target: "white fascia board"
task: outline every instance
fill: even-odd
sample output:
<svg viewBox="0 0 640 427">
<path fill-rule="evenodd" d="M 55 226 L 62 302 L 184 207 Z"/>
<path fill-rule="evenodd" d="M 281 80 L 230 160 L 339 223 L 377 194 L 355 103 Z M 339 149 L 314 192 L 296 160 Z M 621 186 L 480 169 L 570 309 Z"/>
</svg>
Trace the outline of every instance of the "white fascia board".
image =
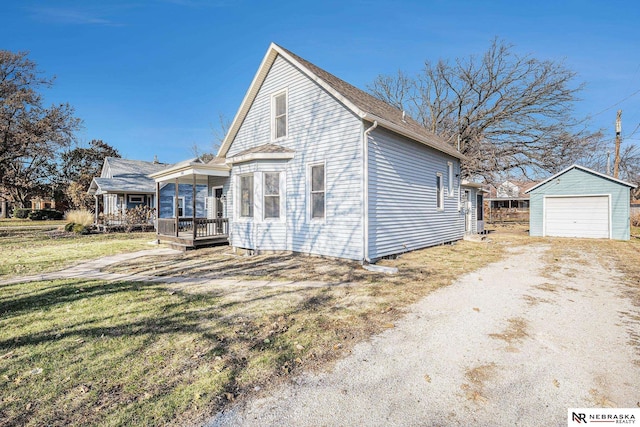
<svg viewBox="0 0 640 427">
<path fill-rule="evenodd" d="M 383 127 L 428 146 L 436 150 L 452 156 L 460 160 L 465 160 L 468 158 L 453 148 L 437 146 L 422 136 L 399 126 L 391 122 L 366 112 L 364 118 L 371 121 L 377 121 Z"/>
<path fill-rule="evenodd" d="M 252 161 L 259 160 L 289 160 L 294 158 L 294 153 L 252 153 L 240 156 L 235 156 L 231 158 L 227 159 L 226 163 L 230 165 Z"/>
<path fill-rule="evenodd" d="M 200 164 L 173 170 L 171 169 L 148 175 L 157 182 L 162 182 L 178 178 L 182 178 L 193 175 L 202 176 L 215 176 L 226 177 L 230 176 L 229 169 L 226 165 L 216 165 L 216 168 L 211 168 L 211 165 L 204 165 Z"/>
<path fill-rule="evenodd" d="M 577 164 L 574 164 L 541 182 L 529 189 L 524 192 L 529 193 L 534 190 L 555 179 L 573 169 L 579 169 L 593 174 L 617 183 L 627 186 L 631 188 L 636 188 L 637 186 L 633 184 L 620 180 L 585 167 Z"/>
<path fill-rule="evenodd" d="M 319 85 L 361 118 L 366 114 L 335 90 L 325 82 L 293 58 L 274 43 L 271 44 L 248 90 L 220 148 L 217 157 L 225 157 L 230 147 L 232 141 L 235 137 L 251 106 L 271 67 L 278 55 L 281 56 L 291 63 L 307 76 Z"/>
<path fill-rule="evenodd" d="M 473 188 L 480 189 L 485 192 L 487 192 L 488 191 L 483 189 L 483 184 L 478 183 L 470 181 L 464 180 L 463 179 L 460 185 L 462 186 L 460 187 L 468 187 Z"/>
<path fill-rule="evenodd" d="M 99 184 L 94 180 L 96 179 L 92 179 L 92 181 L 88 190 L 87 189 L 87 194 L 91 195 L 95 195 L 99 194 L 100 188 Z"/>
<path fill-rule="evenodd" d="M 256 73 L 246 93 L 223 141 L 217 154 L 217 157 L 225 157 L 230 147 L 230 146 L 256 97 L 259 90 L 262 85 L 271 66 L 275 60 L 277 53 L 275 46 L 272 42 Z"/>
</svg>

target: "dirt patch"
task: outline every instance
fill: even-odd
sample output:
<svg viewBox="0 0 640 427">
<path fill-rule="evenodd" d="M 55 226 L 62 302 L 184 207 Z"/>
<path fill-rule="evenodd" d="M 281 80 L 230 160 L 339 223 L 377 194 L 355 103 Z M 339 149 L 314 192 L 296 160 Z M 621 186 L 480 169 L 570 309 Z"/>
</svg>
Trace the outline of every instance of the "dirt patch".
<svg viewBox="0 0 640 427">
<path fill-rule="evenodd" d="M 470 369 L 465 372 L 465 377 L 468 382 L 461 385 L 461 388 L 464 392 L 466 399 L 478 403 L 484 403 L 488 400 L 485 396 L 485 384 L 496 376 L 497 368 L 494 362 L 489 364 L 481 365 Z"/>
<path fill-rule="evenodd" d="M 557 292 L 559 287 L 559 285 L 554 283 L 550 283 L 546 282 L 548 283 L 542 283 L 544 284 L 533 286 L 537 289 L 548 292 Z"/>
<path fill-rule="evenodd" d="M 521 341 L 528 336 L 527 330 L 528 324 L 526 320 L 522 318 L 511 318 L 507 320 L 508 325 L 504 331 L 500 333 L 493 333 L 488 335 L 492 338 L 502 340 L 510 344 Z"/>
</svg>

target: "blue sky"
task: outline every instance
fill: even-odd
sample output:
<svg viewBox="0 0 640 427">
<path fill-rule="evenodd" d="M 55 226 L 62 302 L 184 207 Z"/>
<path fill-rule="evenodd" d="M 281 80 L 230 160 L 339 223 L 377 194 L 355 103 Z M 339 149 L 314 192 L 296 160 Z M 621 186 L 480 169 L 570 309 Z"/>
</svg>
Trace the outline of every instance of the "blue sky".
<svg viewBox="0 0 640 427">
<path fill-rule="evenodd" d="M 81 142 L 99 138 L 117 148 L 128 159 L 152 160 L 155 154 L 164 162 L 173 162 L 192 157 L 192 145 L 211 150 L 220 113 L 232 120 L 271 41 L 275 42 L 345 80 L 365 90 L 378 74 L 395 73 L 399 68 L 414 74 L 426 60 L 449 59 L 483 53 L 495 36 L 515 45 L 516 52 L 559 62 L 579 73 L 579 80 L 587 84 L 577 111 L 582 115 L 592 115 L 591 128 L 605 130 L 613 139 L 616 109 L 622 109 L 625 144 L 640 142 L 640 113 L 640 4 L 635 1 L 452 1 L 368 1 L 235 1 L 231 0 L 47 1 L 22 0 L 4 3 L 0 37 L 2 49 L 30 52 L 30 56 L 48 76 L 56 76 L 55 86 L 44 93 L 47 103 L 69 102 L 84 121 L 84 129 L 78 134 Z"/>
</svg>

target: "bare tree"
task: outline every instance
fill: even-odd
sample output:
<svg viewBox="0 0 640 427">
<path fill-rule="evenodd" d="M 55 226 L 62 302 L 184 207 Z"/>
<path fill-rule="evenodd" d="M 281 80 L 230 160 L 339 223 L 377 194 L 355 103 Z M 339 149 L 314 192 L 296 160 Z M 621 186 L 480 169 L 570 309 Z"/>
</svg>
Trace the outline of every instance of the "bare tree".
<svg viewBox="0 0 640 427">
<path fill-rule="evenodd" d="M 495 175 L 519 171 L 526 175 L 557 172 L 598 142 L 598 138 L 588 133 L 572 115 L 573 106 L 583 85 L 574 83 L 575 73 L 565 68 L 562 63 L 538 60 L 530 56 L 520 56 L 514 53 L 511 45 L 496 39 L 481 57 L 472 56 L 466 59 L 457 59 L 452 63 L 442 60 L 436 63 L 426 62 L 423 71 L 413 78 L 400 70 L 395 76 L 378 76 L 369 89 L 375 96 L 405 111 L 433 132 L 441 136 L 467 156 L 463 172 L 467 176 L 480 176 L 492 182 Z"/>
<path fill-rule="evenodd" d="M 194 143 L 190 149 L 194 157 L 198 158 L 205 162 L 208 162 L 215 158 L 220 146 L 226 135 L 231 123 L 223 113 L 218 113 L 218 123 L 217 127 L 212 126 L 212 132 L 214 136 L 214 139 L 209 149 L 205 148 L 201 148 L 198 144 Z"/>
<path fill-rule="evenodd" d="M 55 175 L 56 159 L 61 149 L 69 145 L 74 139 L 74 133 L 82 123 L 75 117 L 73 108 L 67 104 L 54 105 L 48 108 L 43 107 L 42 98 L 38 90 L 43 87 L 49 87 L 53 80 L 42 77 L 34 62 L 28 59 L 25 52 L 15 53 L 0 49 L 0 185 L 18 206 L 24 206 L 28 199 L 35 195 L 52 192 L 49 185 Z"/>
</svg>

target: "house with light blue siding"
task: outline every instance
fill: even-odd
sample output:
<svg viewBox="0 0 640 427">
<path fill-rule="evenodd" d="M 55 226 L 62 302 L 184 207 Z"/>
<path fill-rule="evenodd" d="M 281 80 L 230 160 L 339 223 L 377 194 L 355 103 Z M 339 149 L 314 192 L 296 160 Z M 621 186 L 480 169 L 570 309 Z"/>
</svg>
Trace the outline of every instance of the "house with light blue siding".
<svg viewBox="0 0 640 427">
<path fill-rule="evenodd" d="M 209 219 L 194 220 L 195 227 L 189 229 L 197 242 L 195 228 L 225 230 L 230 246 L 252 252 L 279 251 L 319 255 L 373 262 L 383 257 L 462 239 L 465 233 L 466 206 L 461 199 L 460 161 L 464 158 L 455 148 L 427 130 L 400 110 L 347 83 L 278 45 L 271 44 L 244 98 L 215 159 L 204 169 L 192 172 L 202 179 L 207 176 L 209 188 L 207 206 L 214 207 Z M 189 171 L 167 170 L 154 176 L 157 182 L 173 179 L 189 182 Z M 180 229 L 167 223 L 168 233 L 180 238 Z"/>
<path fill-rule="evenodd" d="M 96 223 L 99 213 L 121 219 L 125 217 L 128 210 L 141 206 L 156 208 L 161 218 L 167 218 L 174 217 L 177 197 L 177 212 L 182 216 L 193 216 L 193 195 L 192 186 L 185 184 L 179 184 L 177 196 L 174 183 L 165 183 L 161 185 L 156 195 L 156 185 L 154 181 L 149 175 L 162 171 L 171 166 L 157 161 L 152 162 L 111 157 L 105 157 L 100 177 L 94 177 L 89 187 L 88 194 L 94 196 L 95 203 Z M 197 186 L 196 209 L 196 214 L 200 216 L 206 215 L 204 205 L 208 186 L 204 183 Z M 193 159 L 186 162 L 196 161 Z"/>
<path fill-rule="evenodd" d="M 580 237 L 587 238 L 605 238 L 623 240 L 630 240 L 630 190 L 637 186 L 578 165 L 574 165 L 543 181 L 527 191 L 530 195 L 530 236 Z"/>
</svg>

